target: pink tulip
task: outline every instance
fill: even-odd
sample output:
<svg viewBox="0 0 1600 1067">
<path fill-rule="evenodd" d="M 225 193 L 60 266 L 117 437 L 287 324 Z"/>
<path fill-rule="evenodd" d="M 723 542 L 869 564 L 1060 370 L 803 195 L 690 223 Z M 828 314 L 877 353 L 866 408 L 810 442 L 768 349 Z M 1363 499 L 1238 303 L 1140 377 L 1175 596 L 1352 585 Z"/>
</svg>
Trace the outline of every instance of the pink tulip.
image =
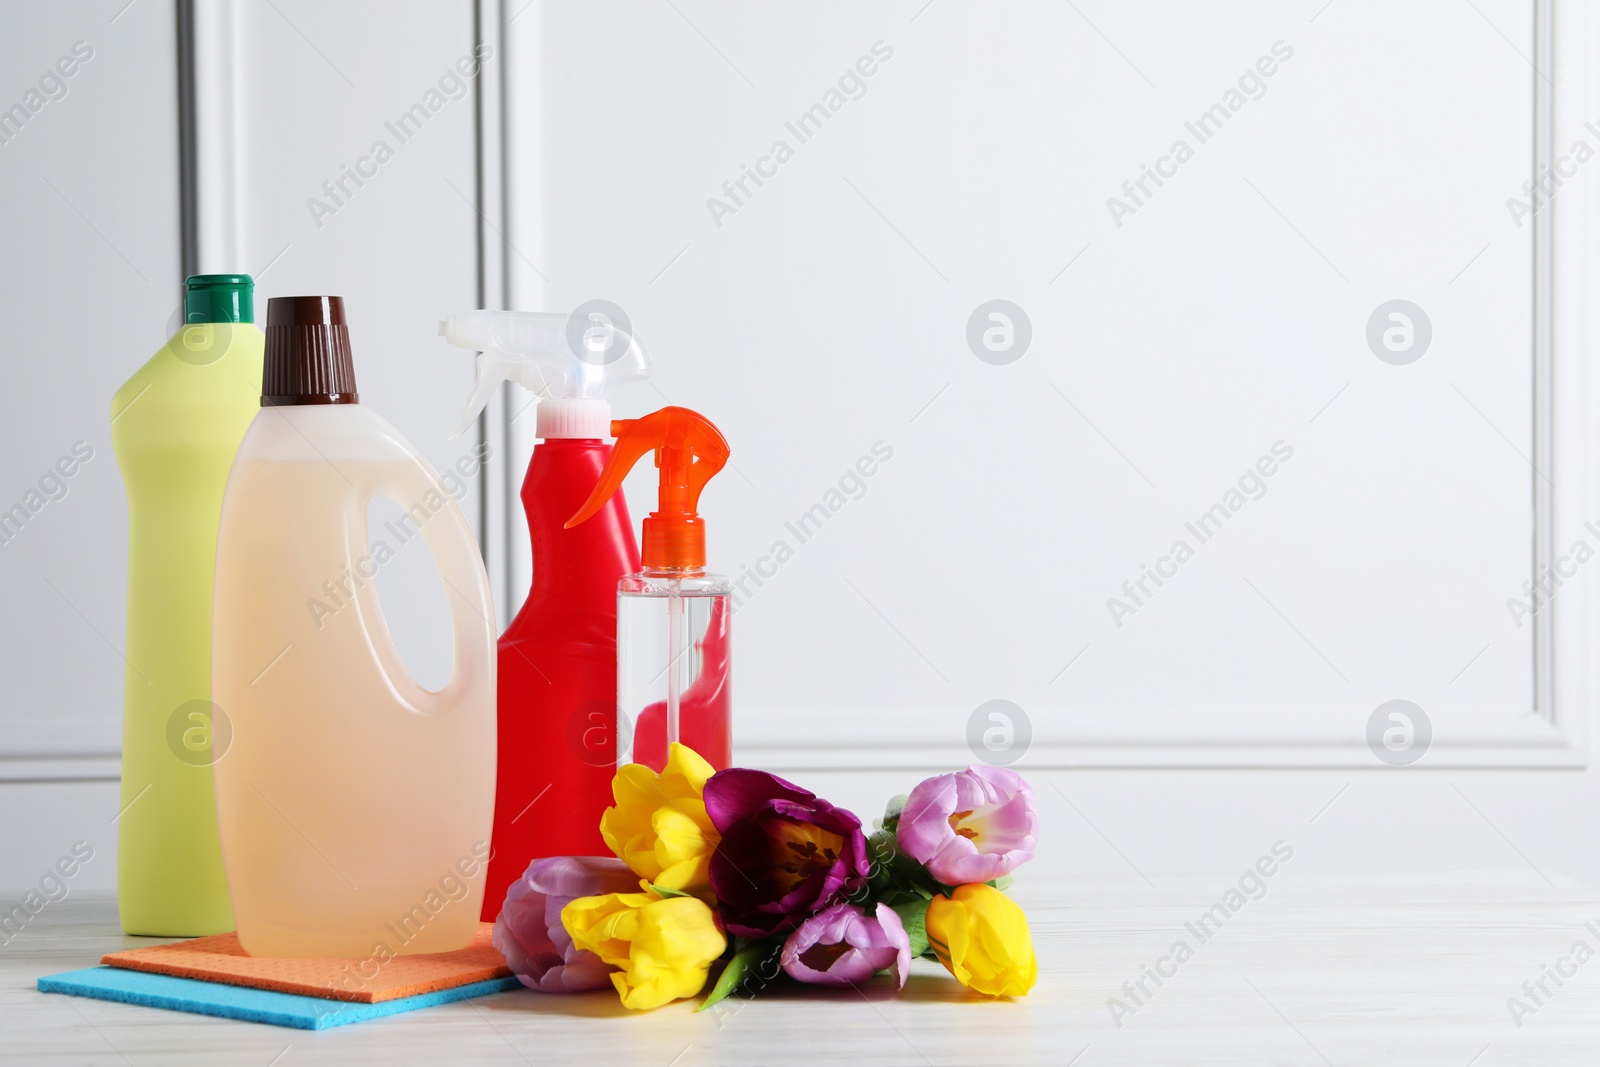
<svg viewBox="0 0 1600 1067">
<path fill-rule="evenodd" d="M 561 920 L 561 909 L 574 898 L 639 890 L 639 880 L 622 861 L 609 857 L 553 857 L 533 861 L 523 876 L 511 885 L 493 928 L 492 943 L 525 987 L 545 992 L 567 993 L 611 987 L 610 973 L 614 969 L 590 952 L 576 949 Z"/>
<path fill-rule="evenodd" d="M 1001 878 L 1035 855 L 1038 822 L 1033 792 L 1019 774 L 1004 767 L 983 766 L 928 778 L 912 790 L 901 813 L 896 832 L 900 848 L 913 859 L 924 864 L 931 875 L 942 884 L 956 886 Z"/>
<path fill-rule="evenodd" d="M 878 971 L 895 967 L 899 987 L 903 988 L 909 972 L 910 942 L 899 915 L 885 903 L 876 904 L 876 916 L 869 916 L 855 905 L 841 902 L 805 920 L 785 942 L 781 955 L 782 966 L 790 976 L 802 982 L 830 985 L 853 985 L 865 981 Z"/>
</svg>

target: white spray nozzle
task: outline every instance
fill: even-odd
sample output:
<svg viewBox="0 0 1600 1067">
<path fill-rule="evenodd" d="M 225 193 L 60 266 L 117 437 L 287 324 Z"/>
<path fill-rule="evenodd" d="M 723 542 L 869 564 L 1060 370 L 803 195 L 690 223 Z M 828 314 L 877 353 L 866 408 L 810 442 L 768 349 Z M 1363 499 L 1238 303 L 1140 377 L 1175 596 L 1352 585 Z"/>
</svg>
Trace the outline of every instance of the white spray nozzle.
<svg viewBox="0 0 1600 1067">
<path fill-rule="evenodd" d="M 453 438 L 473 424 L 502 381 L 513 380 L 543 398 L 601 401 L 612 384 L 645 379 L 650 371 L 647 354 L 625 324 L 600 311 L 568 314 L 477 310 L 452 314 L 440 324 L 440 332 L 451 344 L 478 352 L 476 384 Z M 588 431 L 609 423 L 609 408 L 597 404 L 576 406 L 593 408 L 596 416 L 575 422 L 565 419 L 551 423 L 551 432 L 539 436 L 609 436 Z"/>
</svg>

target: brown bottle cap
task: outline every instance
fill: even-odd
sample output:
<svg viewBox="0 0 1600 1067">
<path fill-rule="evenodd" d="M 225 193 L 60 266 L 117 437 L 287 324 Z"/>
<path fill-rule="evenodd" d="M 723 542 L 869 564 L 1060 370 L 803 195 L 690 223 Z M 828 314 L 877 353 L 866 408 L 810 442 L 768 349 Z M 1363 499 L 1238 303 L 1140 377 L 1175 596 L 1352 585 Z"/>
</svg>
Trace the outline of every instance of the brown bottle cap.
<svg viewBox="0 0 1600 1067">
<path fill-rule="evenodd" d="M 359 403 L 342 297 L 334 296 L 271 297 L 267 306 L 265 354 L 261 404 L 265 406 Z"/>
</svg>

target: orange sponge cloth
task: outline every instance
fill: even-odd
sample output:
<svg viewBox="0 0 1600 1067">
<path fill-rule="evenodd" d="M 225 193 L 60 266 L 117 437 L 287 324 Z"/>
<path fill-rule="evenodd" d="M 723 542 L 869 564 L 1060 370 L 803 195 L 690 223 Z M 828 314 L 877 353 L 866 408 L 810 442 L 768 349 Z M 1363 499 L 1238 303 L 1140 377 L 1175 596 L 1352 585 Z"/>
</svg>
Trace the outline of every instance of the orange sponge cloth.
<svg viewBox="0 0 1600 1067">
<path fill-rule="evenodd" d="M 463 949 L 443 953 L 348 959 L 275 959 L 251 957 L 243 951 L 234 932 L 150 947 L 106 954 L 100 962 L 114 967 L 351 1002 L 374 1003 L 429 993 L 510 975 L 509 970 L 491 942 L 492 923 L 481 923 L 473 944 Z"/>
</svg>

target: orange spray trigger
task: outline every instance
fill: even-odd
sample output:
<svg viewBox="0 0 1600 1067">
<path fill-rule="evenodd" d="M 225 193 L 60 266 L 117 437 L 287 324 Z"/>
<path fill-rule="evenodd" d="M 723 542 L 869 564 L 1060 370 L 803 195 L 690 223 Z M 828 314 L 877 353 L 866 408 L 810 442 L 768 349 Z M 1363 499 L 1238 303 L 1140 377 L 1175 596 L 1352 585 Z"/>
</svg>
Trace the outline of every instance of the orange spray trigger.
<svg viewBox="0 0 1600 1067">
<path fill-rule="evenodd" d="M 707 482 L 726 464 L 730 453 L 728 443 L 716 426 L 702 415 L 685 407 L 667 406 L 636 420 L 614 420 L 610 427 L 616 443 L 593 491 L 578 512 L 564 526 L 569 529 L 596 514 L 640 458 L 653 450 L 659 474 L 658 508 L 643 521 L 642 564 L 647 571 L 701 571 L 705 565 L 705 524 L 697 513 L 699 497 Z"/>
</svg>

